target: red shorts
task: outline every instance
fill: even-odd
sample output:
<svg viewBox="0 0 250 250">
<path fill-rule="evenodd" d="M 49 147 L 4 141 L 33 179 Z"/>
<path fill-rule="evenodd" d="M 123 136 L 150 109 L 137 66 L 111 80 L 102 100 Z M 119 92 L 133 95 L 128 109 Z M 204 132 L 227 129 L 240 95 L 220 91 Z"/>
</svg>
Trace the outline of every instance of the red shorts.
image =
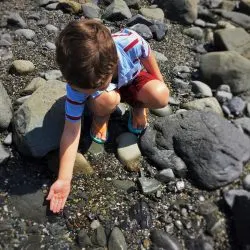
<svg viewBox="0 0 250 250">
<path fill-rule="evenodd" d="M 120 92 L 121 98 L 121 102 L 125 102 L 132 106 L 134 106 L 139 102 L 138 98 L 138 94 L 144 85 L 148 83 L 149 81 L 154 80 L 158 80 L 155 76 L 145 71 L 141 71 L 137 76 L 132 82 L 131 84 L 124 86 L 118 89 L 119 94 Z"/>
</svg>

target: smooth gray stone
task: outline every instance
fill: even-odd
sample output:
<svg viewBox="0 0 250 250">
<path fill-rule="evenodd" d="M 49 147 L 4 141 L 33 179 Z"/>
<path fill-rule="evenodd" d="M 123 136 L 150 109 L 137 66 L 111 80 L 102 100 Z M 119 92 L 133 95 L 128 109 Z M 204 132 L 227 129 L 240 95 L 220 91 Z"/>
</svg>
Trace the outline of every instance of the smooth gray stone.
<svg viewBox="0 0 250 250">
<path fill-rule="evenodd" d="M 153 193 L 160 189 L 161 187 L 161 183 L 157 180 L 152 178 L 140 177 L 139 180 L 140 186 L 141 184 L 142 192 L 145 194 Z"/>
<path fill-rule="evenodd" d="M 13 54 L 12 51 L 9 50 L 5 48 L 0 48 L 0 60 L 4 61 L 9 60 L 13 58 Z"/>
<path fill-rule="evenodd" d="M 28 95 L 17 99 L 15 103 L 18 105 L 22 105 L 26 100 L 30 98 L 31 95 Z"/>
<path fill-rule="evenodd" d="M 173 86 L 179 90 L 183 91 L 188 90 L 189 86 L 189 83 L 177 78 L 174 78 Z"/>
<path fill-rule="evenodd" d="M 242 115 L 246 105 L 245 101 L 243 101 L 241 97 L 235 96 L 237 97 L 234 97 L 228 101 L 227 106 L 229 109 L 231 113 L 232 114 L 236 116 L 238 116 Z"/>
<path fill-rule="evenodd" d="M 175 98 L 170 96 L 169 99 L 169 104 L 177 106 L 180 105 L 180 101 L 179 100 Z"/>
<path fill-rule="evenodd" d="M 108 243 L 108 249 L 111 250 L 126 250 L 128 249 L 127 246 L 124 235 L 118 227 L 114 227 L 114 228 L 111 233 Z"/>
<path fill-rule="evenodd" d="M 224 85 L 220 85 L 217 89 L 219 91 L 224 91 L 230 93 L 231 93 L 231 89 L 229 85 L 223 84 Z"/>
<path fill-rule="evenodd" d="M 15 72 L 22 75 L 25 74 L 27 74 L 34 71 L 35 70 L 35 66 L 34 65 L 31 61 L 25 60 L 15 60 L 14 62 L 13 60 L 12 66 L 11 66 L 14 72 Z"/>
<path fill-rule="evenodd" d="M 44 45 L 49 49 L 54 50 L 56 50 L 56 45 L 54 43 L 48 42 Z"/>
<path fill-rule="evenodd" d="M 178 242 L 174 237 L 170 237 L 168 234 L 163 231 L 157 229 L 153 229 L 150 233 L 150 238 L 154 246 L 158 247 L 158 249 L 169 250 L 180 250 L 182 249 L 180 244 Z"/>
<path fill-rule="evenodd" d="M 218 101 L 223 104 L 224 103 L 232 99 L 233 96 L 232 93 L 224 91 L 219 91 L 221 90 L 217 91 L 216 92 L 215 96 Z"/>
<path fill-rule="evenodd" d="M 113 180 L 113 183 L 115 187 L 122 190 L 127 191 L 131 188 L 135 187 L 135 183 L 133 181 L 127 180 Z"/>
<path fill-rule="evenodd" d="M 8 152 L 7 150 L 0 142 L 0 164 L 6 161 L 10 156 L 9 150 Z"/>
<path fill-rule="evenodd" d="M 192 89 L 192 90 L 196 95 L 198 97 L 211 97 L 213 96 L 211 88 L 206 84 L 202 82 L 198 81 L 191 81 Z"/>
<path fill-rule="evenodd" d="M 196 19 L 198 20 L 195 20 L 194 24 L 197 26 L 201 27 L 205 27 L 206 26 L 206 22 L 200 19 Z"/>
<path fill-rule="evenodd" d="M 160 62 L 167 62 L 168 60 L 168 58 L 162 53 L 155 51 L 153 51 L 153 52 L 155 56 L 157 61 Z"/>
<path fill-rule="evenodd" d="M 132 16 L 132 15 L 129 8 L 128 7 L 125 1 L 121 0 L 114 0 L 105 10 L 104 14 L 103 14 L 102 18 L 105 19 L 113 21 L 117 21 L 131 18 Z"/>
<path fill-rule="evenodd" d="M 15 33 L 16 35 L 25 37 L 27 40 L 32 40 L 35 36 L 36 35 L 34 31 L 30 29 L 19 29 L 15 31 Z"/>
<path fill-rule="evenodd" d="M 50 70 L 46 72 L 44 76 L 46 80 L 56 80 L 62 77 L 62 74 L 60 70 Z"/>
<path fill-rule="evenodd" d="M 44 27 L 50 32 L 52 32 L 57 33 L 59 30 L 57 27 L 51 24 L 48 24 Z"/>
<path fill-rule="evenodd" d="M 20 13 L 10 13 L 8 17 L 7 18 L 7 23 L 10 25 L 17 26 L 21 28 L 26 28 L 27 26 L 26 22 L 23 19 L 19 14 Z"/>
<path fill-rule="evenodd" d="M 59 0 L 39 0 L 39 6 L 43 7 L 44 6 L 49 5 L 47 4 L 59 2 Z"/>
<path fill-rule="evenodd" d="M 39 21 L 37 23 L 38 26 L 46 26 L 48 23 L 48 19 L 44 18 L 45 19 L 42 19 Z"/>
<path fill-rule="evenodd" d="M 46 5 L 45 9 L 46 8 L 48 10 L 56 10 L 58 6 L 58 3 L 53 3 Z"/>
<path fill-rule="evenodd" d="M 105 233 L 105 230 L 101 224 L 96 230 L 95 235 L 95 242 L 98 246 L 105 247 L 107 244 L 107 237 Z"/>
<path fill-rule="evenodd" d="M 189 67 L 187 66 L 176 66 L 173 68 L 173 72 L 175 75 L 179 75 L 181 73 L 191 73 L 191 71 Z"/>
<path fill-rule="evenodd" d="M 153 38 L 153 35 L 149 27 L 143 24 L 136 24 L 132 26 L 129 28 L 135 31 L 144 38 L 144 39 L 149 40 Z"/>
<path fill-rule="evenodd" d="M 244 57 L 233 51 L 227 51 L 225 52 L 211 52 L 201 56 L 200 71 L 202 80 L 207 84 L 213 89 L 217 89 L 221 84 L 226 84 L 230 86 L 232 93 L 236 95 L 250 90 L 250 81 L 247 79 L 250 79 L 250 70 L 249 72 L 250 65 L 250 61 Z M 214 76 L 216 76 L 216 81 L 214 80 Z"/>
<path fill-rule="evenodd" d="M 167 30 L 168 30 L 168 27 L 164 24 L 166 23 L 162 23 L 158 21 L 154 21 L 154 24 L 150 26 L 150 29 L 153 35 L 154 39 L 158 41 L 162 41 L 165 38 Z"/>
<path fill-rule="evenodd" d="M 203 30 L 201 28 L 197 27 L 193 27 L 185 29 L 184 29 L 183 33 L 197 40 L 202 40 L 204 35 L 203 32 Z"/>
<path fill-rule="evenodd" d="M 165 106 L 164 108 L 156 109 L 150 109 L 151 113 L 152 113 L 157 116 L 162 117 L 164 117 L 172 114 L 172 109 L 170 105 Z"/>
<path fill-rule="evenodd" d="M 78 245 L 82 248 L 84 248 L 92 246 L 92 243 L 88 235 L 87 236 L 87 232 L 83 229 L 79 231 L 77 238 Z"/>
<path fill-rule="evenodd" d="M 149 19 L 158 20 L 162 22 L 164 21 L 164 13 L 162 9 L 158 8 L 153 8 L 155 9 L 149 8 L 141 8 L 139 11 L 140 14 Z"/>
<path fill-rule="evenodd" d="M 92 3 L 86 3 L 82 5 L 83 11 L 84 16 L 90 18 L 98 18 L 100 13 L 100 9 L 96 4 Z"/>
</svg>

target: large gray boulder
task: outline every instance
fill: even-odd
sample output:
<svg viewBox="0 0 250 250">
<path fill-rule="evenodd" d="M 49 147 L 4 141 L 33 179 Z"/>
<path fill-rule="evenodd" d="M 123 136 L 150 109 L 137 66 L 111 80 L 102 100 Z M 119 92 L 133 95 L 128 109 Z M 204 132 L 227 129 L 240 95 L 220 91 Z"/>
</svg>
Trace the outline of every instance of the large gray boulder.
<svg viewBox="0 0 250 250">
<path fill-rule="evenodd" d="M 43 86 L 36 90 L 28 100 L 15 112 L 13 122 L 13 136 L 14 142 L 18 150 L 23 154 L 27 156 L 38 157 L 43 157 L 50 151 L 58 148 L 64 124 L 64 107 L 65 99 L 64 97 L 66 92 L 65 87 L 65 83 L 55 80 L 47 82 L 46 86 Z"/>
<path fill-rule="evenodd" d="M 187 111 L 183 113 L 164 118 L 159 122 L 154 124 L 153 129 L 147 129 L 141 139 L 140 145 L 142 154 L 146 156 L 155 163 L 156 167 L 164 162 L 164 157 L 162 153 L 165 155 L 165 151 L 173 149 L 178 156 L 186 163 L 190 175 L 195 183 L 200 186 L 207 189 L 214 189 L 225 185 L 233 181 L 238 178 L 242 171 L 243 165 L 246 161 L 250 159 L 250 142 L 249 138 L 227 120 L 213 112 L 191 111 Z M 168 164 L 166 157 L 166 165 Z"/>
<path fill-rule="evenodd" d="M 239 94 L 250 90 L 250 61 L 236 52 L 232 51 L 228 51 L 226 52 L 212 52 L 202 56 L 200 66 L 200 70 L 203 80 L 210 86 L 215 89 L 216 88 L 223 84 L 229 85 L 233 94 Z"/>
<path fill-rule="evenodd" d="M 156 2 L 160 8 L 161 7 L 166 13 L 166 16 L 169 18 L 181 21 L 182 22 L 190 24 L 194 22 L 197 18 L 198 12 L 198 1 L 196 0 L 175 0 L 171 1 L 161 0 L 157 0 Z"/>
<path fill-rule="evenodd" d="M 0 129 L 2 130 L 7 129 L 11 121 L 12 117 L 12 106 L 11 101 L 4 87 L 0 81 Z"/>
</svg>

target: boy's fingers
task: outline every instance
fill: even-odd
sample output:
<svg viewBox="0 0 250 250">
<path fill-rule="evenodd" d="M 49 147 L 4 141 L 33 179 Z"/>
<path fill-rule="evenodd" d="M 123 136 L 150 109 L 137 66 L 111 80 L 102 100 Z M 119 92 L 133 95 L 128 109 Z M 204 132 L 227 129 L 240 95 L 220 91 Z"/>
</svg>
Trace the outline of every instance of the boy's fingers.
<svg viewBox="0 0 250 250">
<path fill-rule="evenodd" d="M 57 201 L 56 208 L 55 209 L 57 213 L 61 210 L 62 206 L 62 199 L 61 199 Z"/>
</svg>

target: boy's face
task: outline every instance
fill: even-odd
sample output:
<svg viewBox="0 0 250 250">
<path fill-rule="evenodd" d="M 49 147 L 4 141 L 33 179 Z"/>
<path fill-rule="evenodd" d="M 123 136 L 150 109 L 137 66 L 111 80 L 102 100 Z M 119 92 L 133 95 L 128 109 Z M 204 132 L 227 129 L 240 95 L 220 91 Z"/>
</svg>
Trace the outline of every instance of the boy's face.
<svg viewBox="0 0 250 250">
<path fill-rule="evenodd" d="M 106 89 L 109 85 L 111 82 L 113 75 L 110 75 L 107 79 L 105 83 L 99 87 L 94 89 L 85 89 L 77 87 L 73 85 L 71 85 L 71 88 L 77 91 L 85 94 L 90 95 L 96 92 L 97 91 L 102 91 Z"/>
</svg>

